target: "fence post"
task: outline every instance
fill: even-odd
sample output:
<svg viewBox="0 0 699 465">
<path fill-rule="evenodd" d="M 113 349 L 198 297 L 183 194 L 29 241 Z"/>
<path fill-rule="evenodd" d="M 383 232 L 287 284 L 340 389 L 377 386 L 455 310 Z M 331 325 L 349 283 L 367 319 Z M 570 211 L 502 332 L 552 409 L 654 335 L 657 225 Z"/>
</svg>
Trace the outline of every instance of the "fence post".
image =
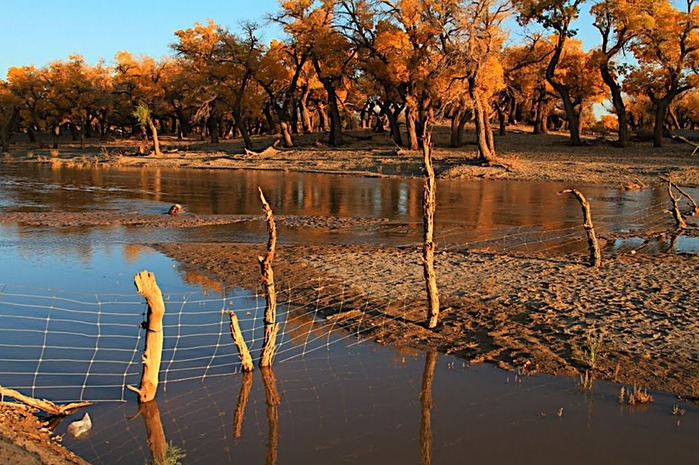
<svg viewBox="0 0 699 465">
<path fill-rule="evenodd" d="M 590 266 L 596 268 L 600 266 L 601 262 L 601 254 L 599 245 L 592 220 L 590 206 L 589 202 L 583 194 L 576 189 L 566 189 L 558 192 L 558 194 L 570 193 L 574 195 L 580 203 L 583 214 L 584 227 L 586 232 L 588 243 L 588 247 L 590 255 Z"/>
<path fill-rule="evenodd" d="M 431 134 L 428 121 L 426 122 L 423 133 L 423 165 L 425 176 L 425 181 L 423 195 L 423 236 L 424 240 L 422 258 L 424 279 L 425 279 L 428 302 L 427 327 L 432 328 L 436 327 L 440 311 L 439 304 L 439 296 L 434 265 L 434 255 L 436 247 L 434 241 L 434 216 L 436 208 L 436 185 L 435 174 L 432 162 L 432 151 Z"/>
<path fill-rule="evenodd" d="M 143 403 L 148 402 L 154 399 L 157 391 L 159 370 L 161 362 L 163 345 L 163 328 L 162 321 L 165 309 L 161 291 L 156 282 L 154 274 L 144 270 L 135 275 L 134 280 L 138 293 L 145 297 L 148 306 L 147 317 L 145 325 L 146 333 L 145 347 L 142 359 L 143 363 L 143 370 L 140 388 L 126 386 L 131 390 L 139 394 L 139 401 Z"/>
<path fill-rule="evenodd" d="M 675 220 L 677 229 L 686 229 L 687 225 L 683 216 L 680 210 L 679 203 L 680 197 L 675 197 L 673 193 L 673 186 L 677 188 L 670 180 L 668 180 L 667 191 L 672 203 L 672 208 L 671 212 Z"/>
<path fill-rule="evenodd" d="M 267 251 L 265 257 L 258 257 L 261 271 L 261 278 L 265 289 L 266 305 L 264 320 L 264 340 L 263 347 L 259 364 L 260 367 L 268 367 L 272 365 L 276 349 L 276 337 L 279 329 L 279 325 L 276 321 L 276 295 L 274 281 L 274 276 L 272 265 L 276 249 L 276 240 L 277 238 L 276 227 L 272 210 L 265 198 L 261 189 L 262 188 L 258 188 L 260 197 L 267 223 L 269 239 L 268 238 Z"/>
<path fill-rule="evenodd" d="M 243 372 L 253 372 L 254 367 L 250 353 L 241 331 L 239 323 L 236 314 L 232 311 L 229 312 L 230 322 L 230 329 L 232 337 L 237 348 L 241 359 Z"/>
</svg>

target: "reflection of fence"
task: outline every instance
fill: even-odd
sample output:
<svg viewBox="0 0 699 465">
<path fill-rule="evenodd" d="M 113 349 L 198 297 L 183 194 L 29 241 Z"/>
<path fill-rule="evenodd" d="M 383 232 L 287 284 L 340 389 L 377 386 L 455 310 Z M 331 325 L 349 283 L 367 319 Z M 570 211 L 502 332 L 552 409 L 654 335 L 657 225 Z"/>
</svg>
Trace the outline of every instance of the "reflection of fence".
<svg viewBox="0 0 699 465">
<path fill-rule="evenodd" d="M 81 294 L 6 285 L 0 288 L 0 368 L 3 384 L 36 397 L 46 397 L 56 401 L 72 400 L 125 400 L 125 385 L 137 385 L 141 367 L 144 331 L 140 326 L 146 306 L 136 294 Z M 294 287 L 282 291 L 278 320 L 281 325 L 277 362 L 283 362 L 349 339 L 354 339 L 385 324 L 388 319 L 415 322 L 409 315 L 415 300 L 404 291 L 409 288 L 419 293 L 420 285 L 404 281 L 402 276 L 382 275 L 382 291 L 357 291 L 354 286 L 368 278 L 359 268 L 350 276 L 343 276 L 332 286 L 285 277 Z M 255 292 L 219 285 L 215 292 L 187 293 L 170 293 L 165 288 L 164 349 L 160 381 L 166 390 L 169 383 L 223 376 L 240 370 L 240 361 L 230 336 L 228 310 L 236 310 L 246 340 L 257 358 L 262 344 L 264 301 Z M 469 244 L 450 244 L 449 238 L 460 234 L 457 230 L 441 230 L 438 235 L 439 250 L 482 249 L 501 252 L 522 251 L 540 254 L 555 254 L 569 251 L 572 245 L 582 252 L 586 244 L 579 226 L 556 229 L 517 228 Z M 618 220 L 631 224 L 635 221 L 659 229 L 668 229 L 669 216 L 655 206 Z M 361 315 L 350 333 L 333 333 L 337 319 L 320 320 L 319 315 L 351 309 Z M 344 292 L 352 289 L 351 302 Z M 461 286 L 475 285 L 464 281 Z"/>
</svg>

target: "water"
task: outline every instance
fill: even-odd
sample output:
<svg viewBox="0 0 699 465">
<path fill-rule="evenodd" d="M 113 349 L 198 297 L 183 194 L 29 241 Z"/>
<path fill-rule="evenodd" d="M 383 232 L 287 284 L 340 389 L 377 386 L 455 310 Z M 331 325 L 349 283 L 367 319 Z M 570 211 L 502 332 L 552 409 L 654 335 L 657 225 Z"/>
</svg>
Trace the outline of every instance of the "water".
<svg viewBox="0 0 699 465">
<path fill-rule="evenodd" d="M 181 203 L 190 214 L 260 215 L 257 187 L 262 188 L 276 215 L 329 216 L 345 218 L 386 219 L 381 223 L 326 231 L 304 227 L 280 227 L 280 242 L 311 241 L 315 243 L 403 245 L 420 241 L 422 232 L 422 179 L 364 178 L 332 175 L 235 170 L 95 169 L 87 170 L 38 164 L 0 165 L 0 211 L 107 211 L 150 214 L 165 213 L 173 203 Z M 475 247 L 520 248 L 531 251 L 552 248 L 558 253 L 583 251 L 580 205 L 572 197 L 556 195 L 559 190 L 576 186 L 590 199 L 597 233 L 612 235 L 672 228 L 674 222 L 664 210 L 669 206 L 665 190 L 660 188 L 635 191 L 596 185 L 571 186 L 560 183 L 469 181 L 439 181 L 436 238 L 441 248 L 471 246 Z M 181 229 L 127 228 L 115 233 L 129 242 L 200 241 L 262 241 L 267 231 L 260 222 L 244 222 L 231 225 Z M 679 242 L 696 249 L 696 241 Z M 687 189 L 693 195 L 699 198 L 699 189 Z M 115 232 L 112 227 L 102 232 L 108 236 Z"/>
<path fill-rule="evenodd" d="M 81 441 L 65 435 L 64 444 L 95 464 L 141 464 L 150 462 L 149 435 L 163 427 L 162 439 L 184 450 L 188 464 L 259 463 L 465 463 L 696 463 L 699 408 L 663 392 L 653 392 L 655 402 L 647 406 L 620 405 L 617 400 L 618 385 L 598 382 L 593 392 L 580 392 L 575 379 L 539 375 L 524 377 L 489 366 L 466 367 L 454 357 L 401 351 L 362 340 L 291 312 L 285 317 L 286 350 L 275 365 L 273 382 L 256 370 L 243 411 L 247 383 L 237 369 L 237 358 L 226 336 L 223 310 L 232 307 L 247 320 L 245 329 L 259 347 L 259 299 L 248 289 L 226 289 L 186 270 L 140 243 L 154 241 L 264 241 L 265 229 L 260 221 L 237 225 L 169 230 L 119 227 L 34 228 L 14 225 L 0 225 L 0 308 L 6 328 L 0 340 L 0 368 L 3 386 L 29 386 L 29 392 L 55 399 L 105 399 L 88 410 L 95 426 Z M 53 169 L 42 165 L 0 165 L 0 211 L 94 211 L 161 213 L 177 201 L 193 214 L 260 214 L 255 189 L 261 185 L 277 214 L 389 219 L 386 224 L 328 232 L 309 228 L 283 228 L 279 233 L 289 242 L 406 244 L 420 239 L 421 180 L 361 178 L 266 172 Z M 562 244 L 585 248 L 569 237 L 570 231 L 580 232 L 580 206 L 572 199 L 556 196 L 560 183 L 441 182 L 439 186 L 438 228 L 442 244 L 513 247 L 536 251 Z M 123 390 L 123 384 L 138 384 L 143 304 L 132 285 L 133 275 L 144 268 L 154 271 L 167 299 L 165 374 L 157 400 L 157 408 L 129 420 L 138 409 L 135 394 Z M 580 187 L 591 199 L 600 230 L 623 233 L 670 225 L 662 190 L 631 192 L 600 186 Z M 30 311 L 7 305 L 11 294 L 27 294 L 18 300 L 58 296 L 86 303 L 60 304 L 70 310 L 103 308 L 99 321 L 77 316 L 56 318 L 58 305 L 44 304 Z M 92 347 L 98 333 L 102 348 L 122 349 L 119 355 Z M 267 395 L 275 389 L 282 402 L 268 406 Z M 243 414 L 239 438 L 236 434 L 236 411 Z M 671 415 L 674 404 L 687 411 L 685 416 Z M 28 348 L 28 335 L 39 338 L 38 347 Z M 56 432 L 63 435 L 71 418 L 57 426 Z M 44 339 L 47 320 L 51 328 L 54 339 Z M 17 323 L 30 332 L 7 331 Z M 618 253 L 627 253 L 624 243 L 614 243 Z M 674 247 L 695 247 L 677 240 Z M 103 355 L 112 361 L 100 366 Z M 124 341 L 108 336 L 125 335 Z M 40 353 L 48 345 L 55 350 Z"/>
</svg>

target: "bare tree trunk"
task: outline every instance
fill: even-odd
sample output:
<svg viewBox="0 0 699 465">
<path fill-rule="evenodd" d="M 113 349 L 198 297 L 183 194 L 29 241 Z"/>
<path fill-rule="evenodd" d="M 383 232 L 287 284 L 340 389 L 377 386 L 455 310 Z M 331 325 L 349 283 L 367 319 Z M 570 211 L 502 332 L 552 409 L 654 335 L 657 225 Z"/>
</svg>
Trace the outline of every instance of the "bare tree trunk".
<svg viewBox="0 0 699 465">
<path fill-rule="evenodd" d="M 258 257 L 261 271 L 262 281 L 265 287 L 266 307 L 264 318 L 264 340 L 261 358 L 259 363 L 260 367 L 271 367 L 276 350 L 276 337 L 279 329 L 279 325 L 276 321 L 276 296 L 274 278 L 274 273 L 272 267 L 272 263 L 275 255 L 277 234 L 276 227 L 272 210 L 265 198 L 261 189 L 262 188 L 258 188 L 261 202 L 267 223 L 269 237 L 267 247 L 267 251 L 265 257 Z"/>
<path fill-rule="evenodd" d="M 299 110 L 301 114 L 301 118 L 302 128 L 304 133 L 312 133 L 313 131 L 310 115 L 308 107 L 308 99 L 310 92 L 310 85 L 306 84 L 303 88 L 301 96 L 299 100 Z"/>
<path fill-rule="evenodd" d="M 149 117 L 147 121 L 152 134 L 153 144 L 155 156 L 159 157 L 162 156 L 158 135 L 158 131 L 156 126 L 154 123 L 153 119 Z"/>
<path fill-rule="evenodd" d="M 434 242 L 434 215 L 436 208 L 436 180 L 432 160 L 432 153 L 431 132 L 428 124 L 424 124 L 423 137 L 423 164 L 425 175 L 425 180 L 423 198 L 423 252 L 422 256 L 423 266 L 423 273 L 426 284 L 426 289 L 428 301 L 427 328 L 433 328 L 437 325 L 439 314 L 439 296 L 434 265 L 434 255 L 436 246 Z"/>
<path fill-rule="evenodd" d="M 408 136 L 410 150 L 419 150 L 419 142 L 417 134 L 417 113 L 416 109 L 410 106 L 406 105 L 405 110 L 405 114 L 406 128 Z"/>
<path fill-rule="evenodd" d="M 588 247 L 590 255 L 590 266 L 596 268 L 600 267 L 601 261 L 601 254 L 592 219 L 589 201 L 586 198 L 581 192 L 576 189 L 564 189 L 566 190 L 559 191 L 558 194 L 569 193 L 573 194 L 579 202 L 582 208 L 584 224 L 583 224 L 588 240 Z"/>
<path fill-rule="evenodd" d="M 145 297 L 148 306 L 147 319 L 145 324 L 146 336 L 144 353 L 142 358 L 143 364 L 143 370 L 140 388 L 127 387 L 140 395 L 138 400 L 142 403 L 151 401 L 155 398 L 158 384 L 158 379 L 163 347 L 163 328 L 162 321 L 165 309 L 161 291 L 157 284 L 153 273 L 146 271 L 142 271 L 135 275 L 134 280 L 138 293 Z"/>
<path fill-rule="evenodd" d="M 476 127 L 476 133 L 478 150 L 480 159 L 488 163 L 495 161 L 495 153 L 490 149 L 492 142 L 490 144 L 488 140 L 489 125 L 486 120 L 487 117 L 480 97 L 473 89 L 470 93 L 474 106 L 474 112 Z M 471 87 L 471 79 L 469 79 L 469 87 Z M 475 80 L 473 85 L 475 88 Z M 492 138 L 492 130 L 490 135 Z"/>
<path fill-rule="evenodd" d="M 230 331 L 235 344 L 238 350 L 242 365 L 242 372 L 250 372 L 254 370 L 254 367 L 250 353 L 241 331 L 237 317 L 233 311 L 229 311 L 230 325 Z"/>
<path fill-rule="evenodd" d="M 682 197 L 675 197 L 673 191 L 673 182 L 668 181 L 667 191 L 672 203 L 672 208 L 671 212 L 675 220 L 677 229 L 686 229 L 687 225 L 685 220 L 681 213 L 679 205 L 679 201 Z"/>
<path fill-rule="evenodd" d="M 290 126 L 288 121 L 282 120 L 280 122 L 281 135 L 282 134 L 284 146 L 285 147 L 289 148 L 294 146 Z"/>
</svg>

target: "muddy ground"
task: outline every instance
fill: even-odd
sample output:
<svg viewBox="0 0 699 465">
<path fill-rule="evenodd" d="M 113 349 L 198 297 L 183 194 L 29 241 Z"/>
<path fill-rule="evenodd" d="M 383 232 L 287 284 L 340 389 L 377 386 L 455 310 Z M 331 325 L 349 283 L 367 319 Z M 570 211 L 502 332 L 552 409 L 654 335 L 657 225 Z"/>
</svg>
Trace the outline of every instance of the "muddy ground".
<svg viewBox="0 0 699 465">
<path fill-rule="evenodd" d="M 240 140 L 228 140 L 216 145 L 193 140 L 181 141 L 164 136 L 162 157 L 138 155 L 138 142 L 133 140 L 95 141 L 82 149 L 75 142 L 63 141 L 53 156 L 48 148 L 40 149 L 28 144 L 17 144 L 5 157 L 5 161 L 24 161 L 83 166 L 152 167 L 215 169 L 254 169 L 336 173 L 370 176 L 421 176 L 422 152 L 398 149 L 386 133 L 379 134 L 363 131 L 348 131 L 345 135 L 346 144 L 336 149 L 325 144 L 326 134 L 295 135 L 296 148 L 269 148 L 279 141 L 273 136 L 258 136 L 253 139 L 255 150 L 247 153 Z M 527 127 L 513 127 L 507 135 L 494 138 L 500 160 L 489 166 L 484 166 L 476 160 L 477 152 L 473 130 L 468 130 L 464 137 L 465 145 L 459 148 L 449 148 L 449 129 L 445 126 L 435 126 L 433 135 L 435 168 L 439 177 L 580 182 L 639 187 L 658 182 L 659 176 L 669 176 L 682 186 L 699 186 L 699 155 L 693 155 L 693 145 L 666 140 L 663 148 L 653 148 L 650 142 L 635 142 L 623 149 L 617 148 L 607 139 L 588 136 L 583 147 L 572 147 L 565 133 L 533 135 Z"/>
<path fill-rule="evenodd" d="M 418 249 L 347 246 L 280 246 L 274 266 L 280 298 L 303 305 L 313 300 L 329 324 L 341 326 L 382 343 L 417 349 L 435 348 L 473 363 L 489 362 L 511 370 L 569 375 L 591 372 L 595 378 L 667 391 L 688 397 L 699 398 L 699 260 L 698 256 L 628 254 L 604 257 L 601 269 L 588 268 L 584 255 L 549 256 L 472 250 L 441 250 L 436 261 L 442 308 L 439 326 L 429 331 L 423 325 L 426 313 L 420 254 Z M 259 153 L 245 153 L 239 141 L 227 141 L 215 146 L 195 141 L 179 142 L 165 138 L 164 156 L 134 156 L 137 141 L 97 143 L 85 148 L 65 143 L 57 154 L 25 145 L 15 146 L 2 162 L 35 162 L 76 166 L 159 167 L 292 170 L 370 176 L 421 176 L 421 153 L 397 149 L 386 135 L 357 132 L 347 135 L 348 145 L 334 150 L 322 143 L 323 136 L 313 134 L 296 137 L 300 148 L 263 150 L 275 143 L 272 137 L 255 138 Z M 474 143 L 458 149 L 446 148 L 448 131 L 440 126 L 435 131 L 435 162 L 439 177 L 600 183 L 637 189 L 659 181 L 660 176 L 671 177 L 678 185 L 699 187 L 699 158 L 690 145 L 667 141 L 663 149 L 653 149 L 649 143 L 635 143 L 625 149 L 616 149 L 607 141 L 589 138 L 584 147 L 570 147 L 564 134 L 532 135 L 518 131 L 495 138 L 501 159 L 490 167 L 477 163 Z M 156 248 L 213 282 L 253 288 L 259 285 L 257 258 L 264 246 L 244 244 L 153 244 Z M 191 227 L 253 220 L 249 217 L 225 216 L 126 215 L 110 213 L 22 213 L 0 214 L 0 222 L 65 227 L 88 225 L 126 224 L 135 227 Z M 84 463 L 66 451 L 54 462 L 42 455 L 58 447 L 32 414 L 20 407 L 3 406 L 0 410 L 0 453 L 11 454 L 23 449 L 25 463 Z M 277 220 L 293 227 L 338 228 L 360 224 L 363 220 L 325 217 L 281 217 Z"/>
</svg>

